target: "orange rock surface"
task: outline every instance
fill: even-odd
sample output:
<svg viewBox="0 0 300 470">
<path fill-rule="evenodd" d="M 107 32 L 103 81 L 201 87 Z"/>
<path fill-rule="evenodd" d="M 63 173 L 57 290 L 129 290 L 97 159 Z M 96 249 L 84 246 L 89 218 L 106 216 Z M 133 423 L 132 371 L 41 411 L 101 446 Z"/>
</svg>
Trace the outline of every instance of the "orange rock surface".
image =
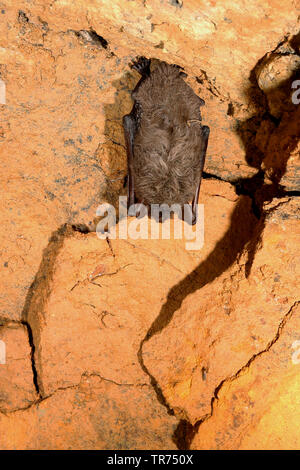
<svg viewBox="0 0 300 470">
<path fill-rule="evenodd" d="M 300 448 L 297 428 L 299 385 L 297 376 L 299 276 L 299 107 L 292 102 L 293 84 L 299 69 L 299 2 L 292 0 L 211 1 L 135 0 L 12 2 L 0 0 L 0 153 L 2 166 L 0 191 L 1 231 L 0 339 L 6 346 L 5 364 L 0 358 L 0 449 L 162 449 L 191 448 L 199 449 Z M 72 225 L 94 225 L 98 205 L 106 201 L 117 207 L 119 195 L 127 194 L 122 182 L 128 171 L 121 118 L 132 109 L 130 93 L 140 77 L 128 64 L 139 55 L 174 63 L 184 67 L 189 85 L 207 102 L 202 109 L 203 121 L 211 130 L 200 199 L 204 206 L 204 246 L 190 251 L 183 239 L 99 239 L 94 232 L 86 234 L 72 230 Z"/>
<path fill-rule="evenodd" d="M 31 350 L 28 338 L 28 333 L 25 326 L 13 323 L 9 323 L 4 326 L 0 326 L 0 336 L 1 340 L 5 345 L 5 351 L 3 360 L 0 365 L 0 410 L 6 412 L 11 412 L 18 409 L 26 408 L 37 399 L 37 396 L 33 381 L 31 361 Z"/>
<path fill-rule="evenodd" d="M 194 424 L 210 416 L 212 398 L 224 381 L 230 380 L 261 351 L 265 350 L 277 335 L 279 327 L 292 307 L 298 300 L 299 258 L 298 241 L 300 233 L 299 220 L 299 207 L 287 202 L 283 205 L 270 209 L 270 214 L 265 218 L 265 228 L 259 227 L 252 240 L 228 270 L 224 269 L 229 262 L 229 245 L 233 250 L 235 233 L 231 233 L 231 241 L 227 234 L 218 242 L 213 251 L 196 269 L 189 279 L 175 285 L 169 294 L 169 298 L 162 308 L 160 315 L 168 315 L 169 322 L 164 328 L 145 342 L 143 349 L 145 364 L 150 374 L 154 375 L 171 408 L 176 410 L 178 414 Z M 177 297 L 176 310 L 170 300 Z M 180 294 L 188 289 L 192 292 L 188 296 Z M 254 261 L 251 254 L 252 249 L 256 249 Z M 256 236 L 256 247 L 250 246 Z M 218 272 L 221 265 L 223 272 Z M 173 367 L 167 367 L 171 362 Z"/>
<path fill-rule="evenodd" d="M 299 394 L 300 390 L 299 375 L 300 316 L 299 303 L 295 302 L 286 312 L 273 339 L 266 345 L 266 349 L 259 352 L 232 378 L 226 379 L 212 406 L 212 415 L 202 423 L 193 441 L 191 448 L 198 449 L 270 449 L 299 449 L 299 441 L 298 430 L 299 424 Z"/>
</svg>

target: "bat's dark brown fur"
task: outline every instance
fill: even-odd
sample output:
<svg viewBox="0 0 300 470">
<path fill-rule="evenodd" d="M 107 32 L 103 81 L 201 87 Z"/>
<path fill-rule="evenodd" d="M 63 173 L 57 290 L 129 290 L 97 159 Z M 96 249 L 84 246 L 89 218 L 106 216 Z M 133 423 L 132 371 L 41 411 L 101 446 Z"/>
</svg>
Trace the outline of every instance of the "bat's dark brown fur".
<svg viewBox="0 0 300 470">
<path fill-rule="evenodd" d="M 194 199 L 193 208 L 198 201 L 198 197 L 209 132 L 209 127 L 201 125 L 200 107 L 205 102 L 199 98 L 182 78 L 183 74 L 179 67 L 161 62 L 154 71 L 150 73 L 150 61 L 142 57 L 134 66 L 142 73 L 142 78 L 132 93 L 132 97 L 135 102 L 132 112 L 123 119 L 128 156 L 129 178 L 129 205 L 133 204 L 136 200 L 147 205 L 154 204 L 167 204 L 171 205 L 175 203 L 182 205 Z"/>
</svg>

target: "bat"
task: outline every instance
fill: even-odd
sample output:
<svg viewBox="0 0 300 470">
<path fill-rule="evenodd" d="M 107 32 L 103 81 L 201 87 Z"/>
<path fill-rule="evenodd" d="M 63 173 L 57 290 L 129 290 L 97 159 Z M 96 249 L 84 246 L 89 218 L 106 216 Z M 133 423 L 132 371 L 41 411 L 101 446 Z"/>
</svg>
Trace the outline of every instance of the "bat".
<svg viewBox="0 0 300 470">
<path fill-rule="evenodd" d="M 200 109 L 205 103 L 182 78 L 186 75 L 180 66 L 160 62 L 154 70 L 150 70 L 151 60 L 140 56 L 131 66 L 140 73 L 141 77 L 131 95 L 134 102 L 132 111 L 123 117 L 123 123 L 128 165 L 128 208 L 139 202 L 151 207 L 151 204 L 178 204 L 182 206 L 192 201 L 192 225 L 197 222 L 197 206 L 210 129 L 202 125 Z"/>
</svg>

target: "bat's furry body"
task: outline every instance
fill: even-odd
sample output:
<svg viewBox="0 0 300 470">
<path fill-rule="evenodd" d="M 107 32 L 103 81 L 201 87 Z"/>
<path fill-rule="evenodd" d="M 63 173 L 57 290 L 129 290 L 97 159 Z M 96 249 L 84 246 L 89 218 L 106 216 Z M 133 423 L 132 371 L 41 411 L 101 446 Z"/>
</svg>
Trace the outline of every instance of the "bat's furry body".
<svg viewBox="0 0 300 470">
<path fill-rule="evenodd" d="M 128 161 L 129 179 L 129 206 L 137 201 L 146 205 L 157 204 L 185 204 L 193 200 L 193 215 L 196 210 L 209 133 L 209 127 L 201 125 L 200 107 L 204 102 L 182 78 L 183 73 L 178 66 L 160 62 L 154 71 L 150 71 L 150 60 L 141 57 L 133 66 L 141 73 L 142 77 L 132 94 L 134 105 L 131 113 L 123 118 Z"/>
<path fill-rule="evenodd" d="M 144 80 L 132 95 L 133 99 L 138 103 L 141 110 L 138 128 L 134 140 L 134 149 L 133 172 L 135 184 L 135 193 L 138 200 L 147 204 L 155 203 L 160 204 L 187 203 L 193 199 L 199 180 L 201 162 L 199 156 L 199 151 L 202 137 L 200 107 L 203 102 L 193 91 L 180 76 L 181 70 L 177 67 L 161 62 L 156 69 Z"/>
</svg>

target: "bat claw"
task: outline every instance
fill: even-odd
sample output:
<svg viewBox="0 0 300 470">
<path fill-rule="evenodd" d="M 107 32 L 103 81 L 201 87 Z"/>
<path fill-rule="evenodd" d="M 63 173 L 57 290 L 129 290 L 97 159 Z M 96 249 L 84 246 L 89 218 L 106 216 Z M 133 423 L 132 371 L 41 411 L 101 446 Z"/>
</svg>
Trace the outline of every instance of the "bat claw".
<svg viewBox="0 0 300 470">
<path fill-rule="evenodd" d="M 131 68 L 135 70 L 143 76 L 147 76 L 150 75 L 150 59 L 145 58 L 144 56 L 140 56 L 135 60 L 132 61 Z"/>
</svg>

